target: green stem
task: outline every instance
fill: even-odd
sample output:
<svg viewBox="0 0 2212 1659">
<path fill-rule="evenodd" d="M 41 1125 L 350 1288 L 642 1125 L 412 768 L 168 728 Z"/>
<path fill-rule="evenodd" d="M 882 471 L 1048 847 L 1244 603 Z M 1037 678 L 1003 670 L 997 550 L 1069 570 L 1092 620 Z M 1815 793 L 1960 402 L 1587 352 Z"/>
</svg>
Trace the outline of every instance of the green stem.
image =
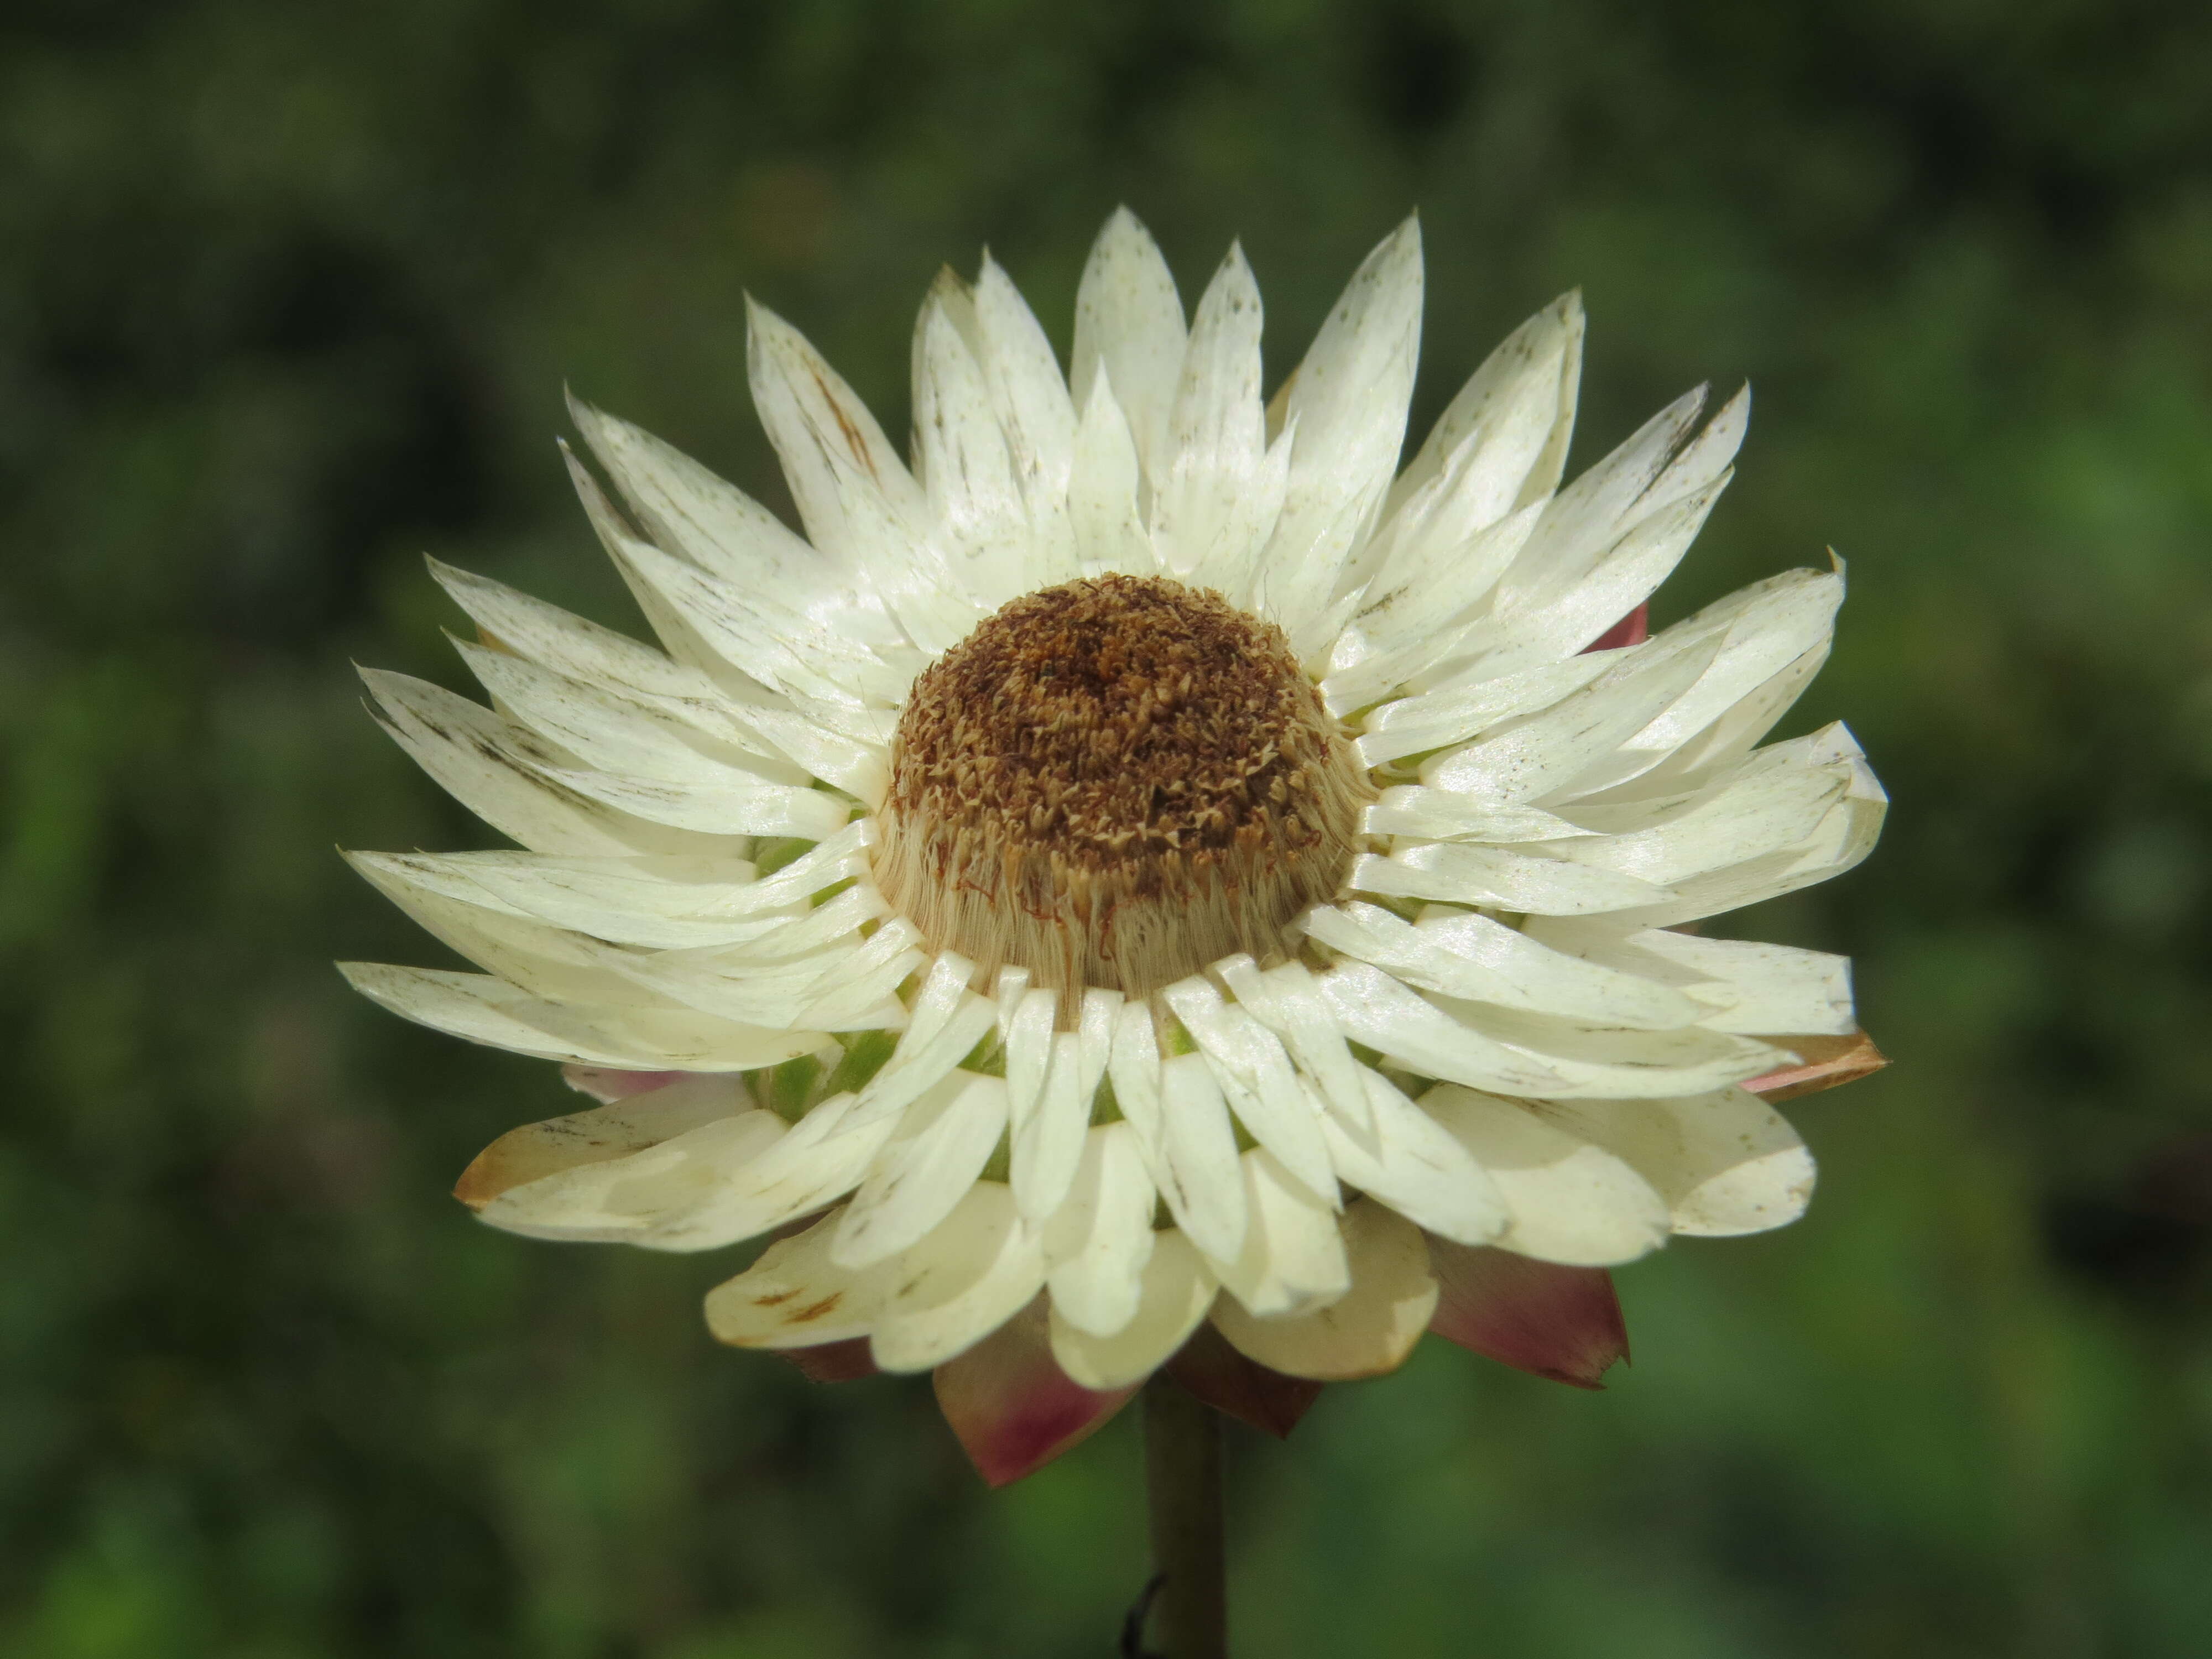
<svg viewBox="0 0 2212 1659">
<path fill-rule="evenodd" d="M 1160 1659 L 1227 1659 L 1226 1608 L 1219 1419 L 1212 1408 L 1160 1375 L 1145 1389 L 1146 1484 L 1154 1569 L 1164 1580 L 1155 1605 L 1154 1625 L 1161 1638 Z"/>
</svg>

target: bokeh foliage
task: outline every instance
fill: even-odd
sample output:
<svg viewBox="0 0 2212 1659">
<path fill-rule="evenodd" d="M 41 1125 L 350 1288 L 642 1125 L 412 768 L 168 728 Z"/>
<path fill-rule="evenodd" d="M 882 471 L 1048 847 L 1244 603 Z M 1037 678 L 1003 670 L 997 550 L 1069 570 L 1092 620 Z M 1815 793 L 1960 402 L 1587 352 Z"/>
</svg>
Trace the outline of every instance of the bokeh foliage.
<svg viewBox="0 0 2212 1659">
<path fill-rule="evenodd" d="M 981 1492 L 915 1381 L 816 1390 L 773 1361 L 714 1348 L 696 1299 L 732 1263 L 540 1246 L 477 1229 L 443 1193 L 480 1143 L 567 1104 L 549 1069 L 407 1029 L 348 995 L 327 959 L 439 960 L 331 851 L 484 842 L 361 714 L 349 659 L 463 682 L 438 633 L 459 623 L 421 572 L 425 548 L 612 621 L 631 615 L 573 507 L 552 450 L 563 380 L 783 503 L 744 390 L 741 289 L 791 315 L 897 426 L 912 311 L 936 265 L 992 242 L 1064 348 L 1088 237 L 1117 200 L 1149 220 L 1192 295 L 1234 234 L 1260 271 L 1279 374 L 1363 251 L 1418 204 L 1431 257 L 1423 417 L 1510 325 L 1576 283 L 1593 313 L 1583 462 L 1689 383 L 1753 377 L 1760 399 L 1741 480 L 1662 605 L 1662 621 L 1743 580 L 1841 550 L 1854 580 L 1835 661 L 1792 725 L 1847 715 L 1898 799 L 1885 845 L 1854 877 L 1741 920 L 1744 931 L 1850 951 L 1893 1073 L 1797 1111 L 1825 1168 L 1812 1217 L 1769 1239 L 1678 1249 L 1621 1274 L 1638 1362 L 1599 1396 L 1563 1391 L 1431 1344 L 1395 1379 L 1332 1390 L 1290 1445 L 1236 1441 L 1236 1598 L 1249 1654 L 2194 1656 L 2212 1628 L 2212 15 L 2175 0 L 1871 0 L 1861 5 L 1277 0 L 807 0 L 803 3 L 17 0 L 0 19 L 0 1037 L 10 1059 L 0 1191 L 0 1655 L 10 1659 L 500 1656 L 583 1659 L 1102 1654 L 1144 1570 L 1129 1424 L 1002 1496 Z"/>
</svg>

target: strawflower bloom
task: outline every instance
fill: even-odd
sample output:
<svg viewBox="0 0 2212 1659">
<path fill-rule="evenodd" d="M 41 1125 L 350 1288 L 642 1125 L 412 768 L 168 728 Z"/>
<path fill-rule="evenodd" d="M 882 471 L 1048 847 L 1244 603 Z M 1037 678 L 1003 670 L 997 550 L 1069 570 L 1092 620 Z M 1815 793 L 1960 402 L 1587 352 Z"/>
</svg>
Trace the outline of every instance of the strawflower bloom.
<svg viewBox="0 0 2212 1659">
<path fill-rule="evenodd" d="M 1770 1100 L 1869 1070 L 1842 957 L 1701 935 L 1692 924 L 1847 870 L 1873 845 L 1886 799 L 1843 726 L 1760 746 L 1828 653 L 1841 568 L 1774 576 L 1646 638 L 1644 610 L 1729 483 L 1748 404 L 1687 394 L 1564 489 L 1584 331 L 1573 295 L 1533 317 L 1479 369 L 1401 471 L 1423 294 L 1419 233 L 1410 220 L 1364 262 L 1295 374 L 1262 399 L 1260 294 L 1233 248 L 1188 321 L 1154 242 L 1126 211 L 1105 227 L 1081 280 L 1069 374 L 1002 270 L 938 279 L 916 327 L 909 459 L 797 331 L 758 306 L 750 312 L 750 386 L 807 535 L 641 430 L 583 404 L 572 411 L 592 462 L 568 459 L 587 515 L 660 640 L 653 648 L 473 574 L 432 567 L 480 635 L 458 647 L 493 706 L 394 673 L 367 675 L 385 725 L 438 782 L 526 851 L 356 856 L 362 873 L 483 974 L 352 963 L 353 983 L 397 1013 L 470 1040 L 555 1060 L 603 1105 L 506 1134 L 469 1167 L 458 1192 L 485 1222 L 526 1235 L 696 1252 L 777 1236 L 705 1309 L 722 1341 L 795 1353 L 815 1376 L 933 1370 L 948 1416 L 987 1477 L 1013 1479 L 1079 1439 L 1163 1366 L 1199 1396 L 1283 1432 L 1322 1382 L 1390 1371 L 1426 1329 L 1534 1371 L 1589 1384 L 1626 1348 L 1607 1267 L 1684 1235 L 1756 1233 L 1803 1211 L 1814 1166 Z"/>
</svg>

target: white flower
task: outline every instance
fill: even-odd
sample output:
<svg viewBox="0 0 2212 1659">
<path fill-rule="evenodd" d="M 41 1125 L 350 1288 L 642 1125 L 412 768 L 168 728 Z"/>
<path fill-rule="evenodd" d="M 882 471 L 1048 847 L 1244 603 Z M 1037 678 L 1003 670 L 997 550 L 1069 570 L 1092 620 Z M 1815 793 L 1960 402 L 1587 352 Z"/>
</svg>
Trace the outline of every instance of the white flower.
<svg viewBox="0 0 2212 1659">
<path fill-rule="evenodd" d="M 1885 799 L 1844 728 L 1759 747 L 1827 654 L 1841 570 L 1775 576 L 1645 640 L 1640 614 L 1726 486 L 1748 407 L 1741 392 L 1705 422 L 1692 392 L 1563 489 L 1583 335 L 1574 295 L 1534 316 L 1490 357 L 1400 472 L 1423 281 L 1412 221 L 1370 255 L 1291 380 L 1262 404 L 1260 294 L 1233 249 L 1188 325 L 1160 253 L 1126 211 L 1106 226 L 1083 276 L 1069 378 L 1003 270 L 939 280 L 917 325 L 910 466 L 836 375 L 781 319 L 751 311 L 751 386 L 808 537 L 635 428 L 580 405 L 574 418 L 623 508 L 571 458 L 584 507 L 662 641 L 653 649 L 479 577 L 434 567 L 483 637 L 459 647 L 495 707 L 389 672 L 367 677 L 393 736 L 453 794 L 528 851 L 357 857 L 365 874 L 484 975 L 353 964 L 353 982 L 398 1013 L 471 1040 L 559 1060 L 610 1104 L 503 1137 L 462 1183 L 483 1220 L 523 1233 L 698 1251 L 816 1219 L 708 1298 L 711 1328 L 733 1344 L 791 1349 L 864 1338 L 886 1370 L 948 1367 L 998 1331 L 1030 1366 L 1115 1399 L 1179 1352 L 1207 1318 L 1243 1355 L 1303 1379 L 1363 1376 L 1394 1367 L 1493 1252 L 1584 1268 L 1631 1261 L 1677 1234 L 1751 1233 L 1798 1215 L 1814 1182 L 1802 1142 L 1747 1083 L 1820 1064 L 1855 1027 L 1843 959 L 1677 929 L 1848 869 L 1874 842 Z"/>
</svg>

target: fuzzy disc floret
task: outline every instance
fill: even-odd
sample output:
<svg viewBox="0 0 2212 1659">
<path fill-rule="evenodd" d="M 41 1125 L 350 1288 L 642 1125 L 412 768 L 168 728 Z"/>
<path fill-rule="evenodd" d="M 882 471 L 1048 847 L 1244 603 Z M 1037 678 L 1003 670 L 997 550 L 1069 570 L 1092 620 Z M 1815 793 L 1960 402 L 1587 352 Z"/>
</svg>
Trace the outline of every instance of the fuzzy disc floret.
<svg viewBox="0 0 2212 1659">
<path fill-rule="evenodd" d="M 1026 968 L 1033 983 L 1060 988 L 1097 984 L 1139 995 L 1241 950 L 1264 959 L 1283 954 L 1290 926 L 1308 906 L 1336 895 L 1356 851 L 1365 776 L 1278 628 L 1172 580 L 1111 574 L 1045 588 L 1008 603 L 919 678 L 898 726 L 877 878 L 890 900 L 941 948 L 961 951 L 984 969 Z"/>
</svg>

